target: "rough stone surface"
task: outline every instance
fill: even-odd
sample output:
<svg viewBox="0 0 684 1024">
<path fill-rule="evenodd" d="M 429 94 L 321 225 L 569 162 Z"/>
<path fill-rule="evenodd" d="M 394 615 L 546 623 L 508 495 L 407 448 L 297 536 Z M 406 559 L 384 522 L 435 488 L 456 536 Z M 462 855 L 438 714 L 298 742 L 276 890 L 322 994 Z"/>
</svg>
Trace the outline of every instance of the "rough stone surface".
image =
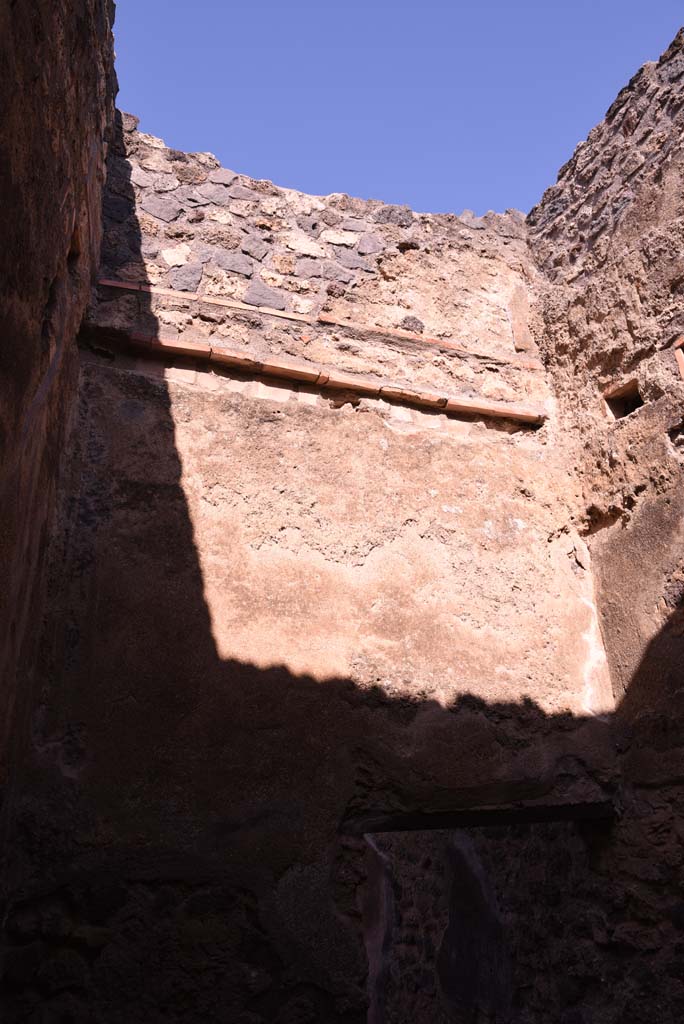
<svg viewBox="0 0 684 1024">
<path fill-rule="evenodd" d="M 110 5 L 94 0 L 35 0 L 34 4 L 0 4 L 0 204 L 2 208 L 2 243 L 0 251 L 0 501 L 3 516 L 0 537 L 0 788 L 3 798 L 3 823 L 7 821 L 10 795 L 16 785 L 16 751 L 27 742 L 26 723 L 30 720 L 34 663 L 45 584 L 45 557 L 54 509 L 56 480 L 64 446 L 64 431 L 76 393 L 77 359 L 75 340 L 99 257 L 105 145 L 111 138 L 115 84 L 112 53 Z M 109 213 L 120 212 L 112 196 Z"/>
<path fill-rule="evenodd" d="M 358 243 L 358 251 L 361 256 L 365 255 L 374 254 L 382 251 L 385 247 L 384 243 L 377 235 L 369 234 L 362 234 Z"/>
<path fill-rule="evenodd" d="M 170 222 L 176 219 L 182 211 L 180 204 L 171 198 L 166 198 L 153 194 L 149 194 L 141 202 L 142 208 L 156 218 L 165 222 Z"/>
<path fill-rule="evenodd" d="M 137 289 L 94 288 L 81 338 L 79 381 L 60 372 L 34 447 L 17 463 L 34 489 L 32 534 L 14 517 L 10 578 L 38 646 L 20 678 L 31 682 L 12 722 L 11 783 L 3 814 L 2 1020 L 272 1024 L 439 1024 L 486 1020 L 504 1024 L 679 1024 L 682 1012 L 684 681 L 684 385 L 672 347 L 681 327 L 684 40 L 680 35 L 661 60 L 638 73 L 530 215 L 429 215 L 346 196 L 310 197 L 221 169 L 212 155 L 171 151 L 125 116 L 109 147 L 101 273 Z M 35 298 L 6 421 L 15 432 L 47 361 L 40 338 L 71 340 L 83 309 L 89 262 L 54 303 L 28 275 Z M 410 407 L 409 388 L 546 405 L 550 418 L 543 428 Z M 109 29 L 79 41 L 92 9 L 83 7 L 75 43 L 103 60 L 81 62 L 100 114 L 68 135 L 94 154 L 108 124 Z M 69 282 L 70 233 L 53 208 L 54 221 L 18 230 L 15 240 Z M 46 40 L 51 95 L 73 113 L 74 97 L 59 85 L 64 31 Z M 521 813 L 570 814 L 615 803 L 615 821 L 523 823 Z M 183 355 L 185 341 L 201 341 L 228 359 L 246 350 L 252 369 Z M 22 209 L 52 181 L 47 162 L 38 176 L 18 169 Z M 47 122 L 22 124 L 20 103 L 11 120 L 39 161 Z M 127 345 L 140 335 L 182 342 L 164 358 Z M 60 181 L 86 181 L 78 150 L 68 150 Z M 397 386 L 364 398 L 348 389 L 352 373 L 374 388 L 390 378 Z M 499 814 L 495 828 L 467 826 L 462 814 L 484 808 Z M 45 608 L 33 595 L 40 568 L 49 583 Z M 65 446 L 55 503 L 56 452 Z M 363 253 L 369 234 L 383 245 Z M 628 387 L 605 403 L 603 390 Z"/>
<path fill-rule="evenodd" d="M 192 249 L 190 260 L 206 262 L 207 245 L 241 250 L 263 266 L 258 273 L 266 286 L 303 295 L 297 278 L 307 277 L 305 260 L 321 262 L 323 273 L 310 273 L 306 296 L 312 315 L 324 310 L 341 319 L 363 320 L 374 326 L 393 328 L 408 314 L 422 320 L 428 335 L 509 355 L 522 347 L 534 352 L 535 323 L 520 297 L 535 291 L 536 271 L 527 249 L 524 224 L 513 215 L 491 216 L 474 241 L 473 231 L 454 215 L 414 215 L 403 208 L 343 196 L 313 197 L 253 180 L 219 168 L 209 170 L 209 180 L 199 185 L 182 184 L 159 196 L 143 167 L 153 156 L 157 179 L 177 180 L 178 159 L 160 141 L 135 130 L 125 134 L 126 159 L 117 172 L 126 183 L 133 182 L 138 217 L 124 207 L 120 193 L 115 193 L 118 220 L 112 218 L 107 261 L 117 277 L 146 279 L 159 286 L 169 282 L 169 269 L 162 259 L 147 254 L 141 268 L 139 234 L 146 240 L 168 227 L 186 234 L 182 240 Z M 205 275 L 202 286 L 205 294 L 229 294 L 240 300 L 240 282 Z M 206 171 L 198 154 L 186 154 L 182 166 L 195 177 Z M 332 280 L 350 286 L 332 306 L 325 282 Z M 216 265 L 230 274 L 246 272 L 220 259 Z M 482 288 L 482 257 L 486 255 L 491 271 Z M 192 219 L 198 205 L 205 216 L 200 223 Z M 426 250 L 416 260 L 415 244 Z M 287 256 L 300 257 L 288 265 Z"/>
<path fill-rule="evenodd" d="M 405 316 L 399 324 L 400 329 L 410 331 L 416 333 L 422 333 L 424 330 L 424 323 L 416 317 L 412 316 Z"/>
<path fill-rule="evenodd" d="M 250 285 L 244 295 L 244 301 L 250 305 L 270 307 L 276 309 L 281 310 L 285 309 L 287 304 L 285 296 L 275 290 L 270 288 L 260 281 L 255 280 Z"/>
<path fill-rule="evenodd" d="M 203 273 L 203 267 L 201 263 L 189 263 L 180 267 L 174 268 L 169 275 L 169 282 L 172 288 L 176 290 L 196 292 L 200 284 Z"/>
<path fill-rule="evenodd" d="M 209 182 L 226 186 L 233 184 L 237 180 L 238 174 L 226 168 L 218 167 L 209 172 L 208 178 Z"/>
<path fill-rule="evenodd" d="M 259 236 L 253 235 L 242 240 L 241 245 L 242 251 L 246 253 L 260 262 L 269 251 L 269 244 Z"/>
<path fill-rule="evenodd" d="M 675 443 L 683 426 L 684 388 L 671 345 L 684 328 L 684 307 L 680 285 L 684 268 L 680 251 L 684 234 L 684 145 L 684 100 L 681 75 L 684 41 L 681 32 L 659 63 L 646 65 L 620 94 L 601 125 L 580 146 L 530 217 L 533 248 L 553 282 L 542 301 L 545 320 L 544 353 L 557 384 L 561 412 L 568 427 L 569 458 L 575 460 L 582 491 L 576 515 L 589 533 L 601 601 L 604 635 L 618 697 L 630 688 L 629 703 L 637 708 L 635 675 L 650 699 L 684 683 L 684 664 L 677 649 L 678 603 L 667 592 L 682 563 L 682 522 L 684 518 L 684 461 Z M 602 399 L 603 391 L 634 379 L 645 406 L 615 421 Z M 654 643 L 659 667 L 643 656 Z M 616 597 L 630 591 L 629 602 Z"/>
</svg>

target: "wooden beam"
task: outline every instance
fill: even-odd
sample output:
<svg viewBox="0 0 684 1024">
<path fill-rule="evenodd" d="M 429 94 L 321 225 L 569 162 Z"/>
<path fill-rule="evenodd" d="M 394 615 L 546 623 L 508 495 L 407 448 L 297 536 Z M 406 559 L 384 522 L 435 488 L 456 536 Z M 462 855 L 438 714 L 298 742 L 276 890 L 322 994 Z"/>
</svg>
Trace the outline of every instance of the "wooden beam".
<svg viewBox="0 0 684 1024">
<path fill-rule="evenodd" d="M 612 801 L 608 799 L 578 803 L 511 806 L 479 808 L 457 808 L 449 811 L 392 813 L 368 811 L 342 822 L 339 831 L 344 834 L 359 836 L 368 833 L 458 829 L 462 828 L 513 827 L 517 825 L 554 822 L 589 821 L 609 823 L 615 820 L 616 812 Z"/>
</svg>

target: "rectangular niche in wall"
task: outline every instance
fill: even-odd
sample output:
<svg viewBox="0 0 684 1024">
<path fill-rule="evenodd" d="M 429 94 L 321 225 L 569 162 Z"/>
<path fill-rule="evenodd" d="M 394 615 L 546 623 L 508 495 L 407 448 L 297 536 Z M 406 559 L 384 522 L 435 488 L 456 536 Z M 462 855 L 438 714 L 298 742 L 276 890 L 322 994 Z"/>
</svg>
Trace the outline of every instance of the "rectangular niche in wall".
<svg viewBox="0 0 684 1024">
<path fill-rule="evenodd" d="M 610 416 L 614 419 L 624 418 L 643 406 L 644 402 L 639 392 L 638 382 L 634 379 L 604 393 L 604 399 Z"/>
</svg>

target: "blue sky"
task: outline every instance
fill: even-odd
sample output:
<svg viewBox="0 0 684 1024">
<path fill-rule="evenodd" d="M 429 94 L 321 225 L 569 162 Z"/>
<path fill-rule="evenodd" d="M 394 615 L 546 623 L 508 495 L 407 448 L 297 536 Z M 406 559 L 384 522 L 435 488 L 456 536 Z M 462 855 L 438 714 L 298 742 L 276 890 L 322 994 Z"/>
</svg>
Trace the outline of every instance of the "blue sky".
<svg viewBox="0 0 684 1024">
<path fill-rule="evenodd" d="M 141 127 L 177 149 L 212 151 L 226 167 L 311 193 L 343 192 L 431 211 L 531 209 L 562 165 L 641 64 L 660 56 L 684 20 L 682 0 L 518 0 L 393 0 L 243 0 L 242 4 L 209 0 L 118 0 L 115 32 L 121 108 L 141 117 Z"/>
</svg>

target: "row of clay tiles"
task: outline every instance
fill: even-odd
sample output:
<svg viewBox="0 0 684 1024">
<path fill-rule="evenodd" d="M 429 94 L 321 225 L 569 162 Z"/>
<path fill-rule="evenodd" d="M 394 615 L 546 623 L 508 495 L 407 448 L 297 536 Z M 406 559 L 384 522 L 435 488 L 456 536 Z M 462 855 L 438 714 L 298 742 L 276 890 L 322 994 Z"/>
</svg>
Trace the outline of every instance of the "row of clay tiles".
<svg viewBox="0 0 684 1024">
<path fill-rule="evenodd" d="M 545 410 L 537 407 L 450 395 L 439 391 L 414 390 L 406 385 L 380 378 L 376 379 L 273 354 L 260 361 L 246 350 L 213 347 L 203 342 L 162 338 L 133 332 L 124 336 L 133 349 L 166 359 L 181 357 L 232 368 L 238 371 L 273 377 L 299 384 L 305 383 L 322 388 L 344 391 L 454 414 L 500 418 L 536 426 L 540 426 L 548 418 Z M 94 336 L 101 335 L 112 341 L 115 333 L 88 322 L 86 332 Z"/>
<path fill-rule="evenodd" d="M 322 313 L 315 319 L 302 314 L 278 310 L 267 307 L 256 307 L 236 300 L 198 294 L 193 292 L 177 291 L 147 284 L 142 282 L 126 282 L 113 279 L 100 279 L 97 284 L 102 287 L 138 292 L 185 301 L 203 303 L 264 316 L 294 321 L 313 327 L 329 326 L 390 338 L 409 340 L 413 342 L 436 346 L 454 351 L 461 356 L 482 359 L 490 362 L 508 365 L 527 370 L 542 370 L 543 366 L 540 360 L 516 355 L 509 357 L 483 351 L 476 351 L 443 339 L 431 337 L 401 329 L 383 328 L 336 319 Z"/>
<path fill-rule="evenodd" d="M 200 341 L 169 339 L 133 332 L 126 335 L 88 322 L 85 326 L 86 336 L 105 339 L 110 342 L 122 339 L 133 349 L 164 359 L 184 358 L 252 374 L 276 378 L 302 384 L 408 404 L 450 414 L 499 418 L 535 426 L 541 425 L 547 417 L 545 410 L 530 406 L 477 399 L 421 389 L 415 390 L 405 385 L 381 378 L 375 379 L 278 355 L 272 355 L 260 360 L 246 350 L 212 346 Z"/>
</svg>

